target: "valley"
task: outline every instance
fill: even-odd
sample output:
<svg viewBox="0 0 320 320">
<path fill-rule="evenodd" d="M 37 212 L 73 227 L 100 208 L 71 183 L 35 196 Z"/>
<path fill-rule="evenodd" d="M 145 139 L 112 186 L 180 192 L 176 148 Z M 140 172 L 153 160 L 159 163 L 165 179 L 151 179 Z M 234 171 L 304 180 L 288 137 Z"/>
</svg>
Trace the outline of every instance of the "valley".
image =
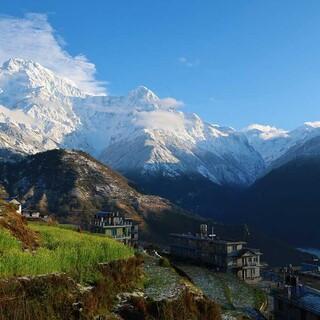
<svg viewBox="0 0 320 320">
<path fill-rule="evenodd" d="M 114 0 L 70 1 L 2 0 L 0 12 L 0 320 L 320 320 L 320 122 L 319 59 L 320 1 L 236 1 L 181 1 Z"/>
</svg>

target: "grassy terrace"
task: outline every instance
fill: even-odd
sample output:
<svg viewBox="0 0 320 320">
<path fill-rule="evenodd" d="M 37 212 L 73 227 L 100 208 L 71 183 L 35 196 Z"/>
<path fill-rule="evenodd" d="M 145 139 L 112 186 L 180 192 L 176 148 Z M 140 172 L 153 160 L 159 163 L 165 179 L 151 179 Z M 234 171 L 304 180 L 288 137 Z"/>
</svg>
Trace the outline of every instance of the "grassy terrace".
<svg viewBox="0 0 320 320">
<path fill-rule="evenodd" d="M 0 278 L 6 278 L 14 276 L 34 275 L 58 272 L 66 272 L 76 280 L 80 282 L 90 282 L 95 281 L 99 274 L 97 270 L 97 264 L 114 260 L 127 258 L 134 255 L 133 249 L 111 239 L 106 237 L 85 233 L 81 233 L 56 226 L 50 226 L 43 224 L 31 224 L 28 226 L 38 234 L 40 246 L 34 252 L 22 250 L 22 245 L 7 229 L 0 228 Z"/>
</svg>

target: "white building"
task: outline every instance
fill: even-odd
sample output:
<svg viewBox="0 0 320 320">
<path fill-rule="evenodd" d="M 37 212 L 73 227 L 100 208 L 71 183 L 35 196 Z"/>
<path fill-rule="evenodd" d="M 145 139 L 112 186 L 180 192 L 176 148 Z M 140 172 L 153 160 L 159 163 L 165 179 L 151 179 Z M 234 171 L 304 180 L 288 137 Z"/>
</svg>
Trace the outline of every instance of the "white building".
<svg viewBox="0 0 320 320">
<path fill-rule="evenodd" d="M 15 207 L 16 211 L 18 214 L 22 214 L 22 205 L 18 200 L 14 199 L 13 199 L 9 201 L 9 204 L 13 205 Z"/>
</svg>

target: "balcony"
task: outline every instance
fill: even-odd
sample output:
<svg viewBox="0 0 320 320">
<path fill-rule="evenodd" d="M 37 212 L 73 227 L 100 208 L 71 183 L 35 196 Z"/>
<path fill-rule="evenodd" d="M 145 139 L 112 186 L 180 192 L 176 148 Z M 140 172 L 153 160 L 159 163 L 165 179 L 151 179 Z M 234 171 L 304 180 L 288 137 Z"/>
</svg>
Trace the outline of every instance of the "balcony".
<svg viewBox="0 0 320 320">
<path fill-rule="evenodd" d="M 242 265 L 243 268 L 258 267 L 262 267 L 262 264 L 261 266 L 260 262 L 247 262 L 243 264 Z"/>
<path fill-rule="evenodd" d="M 117 236 L 112 236 L 113 239 L 120 240 L 129 240 L 131 239 L 131 235 L 115 235 Z"/>
</svg>

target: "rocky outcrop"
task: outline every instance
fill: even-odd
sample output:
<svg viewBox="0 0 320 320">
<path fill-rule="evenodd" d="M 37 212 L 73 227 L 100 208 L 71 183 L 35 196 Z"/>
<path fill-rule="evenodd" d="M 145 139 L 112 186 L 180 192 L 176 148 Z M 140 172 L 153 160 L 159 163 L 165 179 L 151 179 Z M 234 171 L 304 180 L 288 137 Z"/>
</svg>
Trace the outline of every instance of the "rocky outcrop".
<svg viewBox="0 0 320 320">
<path fill-rule="evenodd" d="M 0 320 L 11 319 L 16 320 L 23 319 L 28 320 L 59 319 L 63 320 L 92 319 L 101 315 L 101 319 L 106 319 L 111 314 L 110 310 L 119 292 L 131 290 L 135 287 L 142 275 L 142 259 L 138 257 L 134 257 L 126 260 L 120 260 L 105 264 L 98 265 L 101 272 L 101 278 L 90 285 L 86 287 L 77 283 L 71 278 L 65 274 L 53 274 L 30 277 L 22 277 L 0 281 Z"/>
<path fill-rule="evenodd" d="M 155 320 L 159 319 L 168 320 L 221 320 L 220 306 L 218 305 L 198 291 L 193 290 L 190 286 L 184 285 L 179 295 L 174 298 L 170 299 L 154 300 L 148 297 L 137 294 L 126 296 L 124 300 L 118 308 L 116 312 L 124 319 L 141 320 L 139 319 L 148 320 Z"/>
<path fill-rule="evenodd" d="M 144 295 L 142 291 L 143 260 L 140 255 L 126 260 L 120 260 L 98 265 L 102 277 L 89 285 L 85 286 L 79 284 L 65 274 L 54 274 L 29 277 L 22 277 L 0 281 L 0 320 L 17 320 L 21 319 L 28 320 L 41 320 L 45 319 L 60 320 L 99 319 L 111 320 L 115 319 L 176 320 L 197 319 L 216 320 L 220 319 L 220 311 L 219 306 L 204 296 L 201 292 L 190 285 L 184 284 L 178 295 L 170 299 L 154 300 Z"/>
</svg>

